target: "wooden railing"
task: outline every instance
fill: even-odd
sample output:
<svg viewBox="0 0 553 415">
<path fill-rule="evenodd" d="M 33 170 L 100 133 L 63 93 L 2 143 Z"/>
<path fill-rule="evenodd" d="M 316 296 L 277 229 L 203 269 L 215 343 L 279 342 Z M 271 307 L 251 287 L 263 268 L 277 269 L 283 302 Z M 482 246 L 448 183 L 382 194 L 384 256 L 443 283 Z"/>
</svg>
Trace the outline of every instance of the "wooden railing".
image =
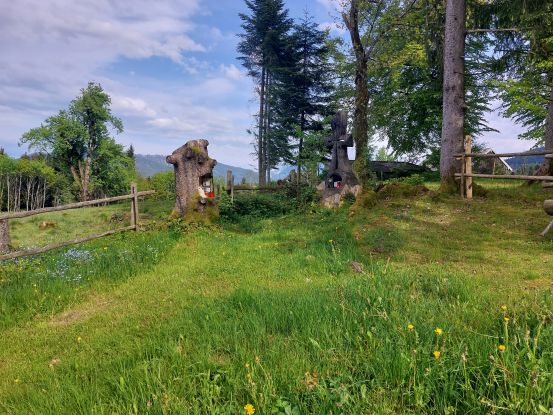
<svg viewBox="0 0 553 415">
<path fill-rule="evenodd" d="M 138 198 L 150 195 L 155 193 L 155 191 L 148 191 L 138 192 L 136 184 L 131 184 L 131 193 L 126 195 L 93 200 L 89 201 L 73 203 L 65 205 L 45 208 L 29 211 L 23 211 L 4 214 L 0 214 L 0 261 L 26 256 L 35 255 L 66 246 L 81 243 L 126 231 L 138 229 Z M 41 214 L 80 208 L 90 206 L 116 202 L 124 200 L 131 200 L 130 226 L 111 230 L 98 234 L 78 238 L 32 249 L 10 252 L 10 241 L 8 220 L 22 218 Z"/>
<path fill-rule="evenodd" d="M 461 173 L 455 173 L 455 177 L 459 177 L 461 180 L 460 192 L 462 197 L 466 197 L 468 199 L 472 199 L 473 194 L 472 190 L 473 178 L 507 179 L 512 180 L 539 181 L 544 182 L 544 187 L 553 187 L 553 176 L 517 175 L 516 174 L 508 175 L 482 174 L 472 173 L 472 158 L 486 158 L 519 157 L 538 156 L 542 155 L 548 158 L 553 158 L 553 151 L 549 150 L 520 152 L 512 153 L 489 154 L 485 153 L 472 153 L 472 138 L 466 135 L 464 149 L 464 153 L 455 154 L 454 157 L 462 159 L 461 169 Z"/>
</svg>

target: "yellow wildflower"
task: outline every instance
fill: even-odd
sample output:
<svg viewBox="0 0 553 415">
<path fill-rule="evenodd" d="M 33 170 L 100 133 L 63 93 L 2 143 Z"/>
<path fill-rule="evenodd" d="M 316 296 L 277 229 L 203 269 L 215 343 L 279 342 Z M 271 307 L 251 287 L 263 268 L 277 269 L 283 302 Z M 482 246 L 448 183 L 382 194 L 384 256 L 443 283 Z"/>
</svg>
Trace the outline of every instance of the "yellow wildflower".
<svg viewBox="0 0 553 415">
<path fill-rule="evenodd" d="M 434 351 L 433 354 L 434 357 L 437 361 L 441 356 L 441 352 L 439 351 Z"/>
<path fill-rule="evenodd" d="M 507 306 L 506 305 L 502 305 L 501 308 L 501 310 L 506 311 L 507 310 Z"/>
<path fill-rule="evenodd" d="M 409 323 L 407 327 L 409 331 L 413 331 L 414 329 L 414 325 L 410 324 Z"/>
<path fill-rule="evenodd" d="M 252 404 L 248 404 L 244 406 L 244 410 L 245 409 L 247 415 L 253 415 L 255 413 L 255 409 L 253 405 Z"/>
<path fill-rule="evenodd" d="M 443 330 L 440 328 L 436 328 L 434 332 L 435 332 L 436 335 L 441 336 L 443 334 Z"/>
<path fill-rule="evenodd" d="M 504 321 L 507 322 L 509 322 L 509 317 L 504 317 Z"/>
<path fill-rule="evenodd" d="M 76 339 L 76 340 L 79 344 L 82 340 L 82 339 L 79 335 Z"/>
<path fill-rule="evenodd" d="M 506 350 L 506 346 L 502 344 L 498 346 L 498 348 L 500 352 L 504 352 Z"/>
<path fill-rule="evenodd" d="M 13 381 L 17 384 L 20 384 L 22 382 L 21 379 L 17 378 Z"/>
<path fill-rule="evenodd" d="M 249 363 L 245 363 L 245 368 L 247 368 L 247 370 L 250 366 L 250 364 Z"/>
</svg>

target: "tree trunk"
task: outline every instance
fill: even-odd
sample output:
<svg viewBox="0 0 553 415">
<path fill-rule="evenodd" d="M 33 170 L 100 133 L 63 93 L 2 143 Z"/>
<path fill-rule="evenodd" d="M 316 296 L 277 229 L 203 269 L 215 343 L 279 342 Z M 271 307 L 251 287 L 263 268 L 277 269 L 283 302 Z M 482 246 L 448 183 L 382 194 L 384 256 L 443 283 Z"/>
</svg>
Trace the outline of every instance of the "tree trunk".
<svg viewBox="0 0 553 415">
<path fill-rule="evenodd" d="M 353 167 L 358 179 L 362 186 L 366 185 L 369 177 L 368 168 L 368 124 L 367 120 L 368 104 L 369 99 L 367 83 L 367 70 L 368 58 L 359 33 L 359 15 L 358 4 L 359 0 L 352 0 L 348 14 L 343 13 L 343 19 L 350 34 L 351 39 L 356 58 L 356 66 L 355 87 L 356 91 L 353 134 L 356 150 L 356 155 Z"/>
<path fill-rule="evenodd" d="M 547 114 L 546 118 L 545 133 L 544 138 L 545 150 L 553 150 L 553 72 L 549 77 L 551 88 Z M 544 162 L 536 174 L 539 175 L 553 175 L 553 160 L 550 158 L 545 158 Z"/>
<path fill-rule="evenodd" d="M 265 158 L 264 149 L 264 123 L 265 118 L 264 114 L 265 104 L 265 84 L 266 72 L 264 66 L 262 70 L 260 90 L 260 106 L 258 118 L 258 177 L 259 185 L 261 186 L 265 184 L 265 175 L 264 162 Z"/>
<path fill-rule="evenodd" d="M 271 120 L 270 115 L 271 109 L 270 105 L 271 91 L 271 79 L 270 74 L 267 70 L 266 81 L 266 99 L 265 97 L 266 105 L 265 114 L 266 120 L 264 137 L 265 139 L 265 154 L 266 184 L 270 184 L 271 178 L 270 180 L 271 164 L 270 155 L 271 125 Z"/>
<path fill-rule="evenodd" d="M 444 58 L 443 105 L 442 138 L 440 157 L 440 165 L 441 187 L 442 191 L 452 192 L 457 190 L 457 185 L 454 174 L 460 171 L 460 161 L 455 159 L 454 154 L 463 152 L 464 123 L 465 113 L 464 84 L 464 57 L 466 22 L 465 24 L 466 8 L 465 0 L 446 0 L 446 12 Z"/>
</svg>

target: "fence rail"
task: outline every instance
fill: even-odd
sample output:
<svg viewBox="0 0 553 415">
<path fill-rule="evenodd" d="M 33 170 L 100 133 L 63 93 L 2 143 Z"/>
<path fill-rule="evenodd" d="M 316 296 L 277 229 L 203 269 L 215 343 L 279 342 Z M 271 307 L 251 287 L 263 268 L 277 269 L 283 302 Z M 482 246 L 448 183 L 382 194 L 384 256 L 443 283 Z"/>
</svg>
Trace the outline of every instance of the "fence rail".
<svg viewBox="0 0 553 415">
<path fill-rule="evenodd" d="M 138 221 L 139 217 L 138 208 L 138 198 L 147 196 L 155 193 L 155 191 L 148 191 L 138 192 L 134 182 L 131 186 L 131 193 L 126 195 L 93 200 L 89 201 L 73 203 L 65 205 L 45 208 L 29 211 L 14 212 L 0 215 L 0 261 L 38 254 L 62 247 L 81 243 L 119 233 L 138 229 Z M 42 247 L 25 250 L 10 252 L 10 241 L 8 220 L 27 217 L 41 214 L 67 210 L 102 204 L 117 202 L 124 200 L 131 200 L 130 226 L 112 230 L 97 234 L 82 237 L 49 245 Z"/>
<path fill-rule="evenodd" d="M 460 178 L 461 182 L 460 190 L 461 196 L 472 200 L 472 192 L 473 178 L 505 179 L 510 180 L 541 181 L 544 188 L 549 188 L 553 187 L 553 176 L 517 175 L 508 175 L 480 174 L 472 172 L 472 158 L 489 158 L 516 157 L 543 156 L 548 159 L 553 159 L 553 150 L 528 151 L 524 152 L 500 153 L 496 154 L 480 153 L 472 153 L 472 138 L 469 136 L 465 136 L 464 153 L 460 153 L 454 154 L 454 157 L 462 160 L 460 173 L 455 173 L 455 177 Z"/>
</svg>

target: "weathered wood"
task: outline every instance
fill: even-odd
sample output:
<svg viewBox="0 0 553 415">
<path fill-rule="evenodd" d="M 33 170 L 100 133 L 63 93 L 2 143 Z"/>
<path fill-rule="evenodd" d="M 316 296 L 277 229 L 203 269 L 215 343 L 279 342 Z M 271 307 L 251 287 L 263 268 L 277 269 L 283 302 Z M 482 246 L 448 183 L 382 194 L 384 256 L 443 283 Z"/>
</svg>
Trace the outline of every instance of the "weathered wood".
<svg viewBox="0 0 553 415">
<path fill-rule="evenodd" d="M 553 222 L 552 220 L 549 224 L 541 234 L 541 236 L 546 236 L 553 228 Z"/>
<path fill-rule="evenodd" d="M 503 175 L 481 174 L 465 174 L 466 177 L 481 178 L 505 179 L 520 180 L 526 180 L 547 181 L 553 181 L 553 176 L 539 176 L 517 175 Z M 455 176 L 457 177 L 461 177 L 462 173 L 456 173 Z"/>
<path fill-rule="evenodd" d="M 30 211 L 24 211 L 5 214 L 0 215 L 0 220 L 22 218 L 40 214 L 73 209 L 100 204 L 132 199 L 136 197 L 131 194 L 128 195 L 118 196 L 88 201 L 69 204 L 60 206 L 38 209 Z M 136 196 L 138 197 L 146 196 L 156 193 L 152 190 L 150 191 L 146 191 L 138 192 Z"/>
<path fill-rule="evenodd" d="M 553 183 L 551 182 L 544 182 L 542 185 L 543 188 L 553 188 Z"/>
<path fill-rule="evenodd" d="M 207 199 L 203 189 L 203 185 L 204 181 L 210 181 L 212 190 L 213 170 L 217 162 L 209 157 L 207 148 L 209 144 L 208 140 L 202 139 L 197 140 L 191 140 L 177 149 L 170 155 L 166 157 L 166 162 L 174 166 L 176 197 L 174 213 L 180 216 L 184 216 L 194 211 L 200 212 L 204 211 Z"/>
<path fill-rule="evenodd" d="M 235 178 L 234 175 L 231 175 L 230 190 L 231 201 L 233 204 L 234 200 L 234 182 Z"/>
<path fill-rule="evenodd" d="M 472 174 L 472 157 L 469 155 L 464 157 L 465 163 L 465 195 L 467 199 L 471 200 L 473 197 L 473 180 L 471 176 Z M 472 150 L 472 138 L 469 136 L 465 136 L 465 153 L 470 154 Z"/>
<path fill-rule="evenodd" d="M 549 155 L 553 158 L 553 151 L 549 150 L 543 150 L 541 151 L 532 151 L 512 153 L 500 153 L 496 154 L 480 153 L 473 153 L 467 154 L 459 153 L 455 154 L 455 158 L 461 158 L 464 156 L 468 157 L 481 158 L 492 158 L 505 157 L 528 156 L 538 156 L 542 155 L 546 156 Z"/>
<path fill-rule="evenodd" d="M 103 233 L 99 234 L 92 235 L 58 243 L 38 248 L 34 248 L 29 250 L 23 251 L 18 251 L 3 255 L 0 255 L 0 261 L 12 259 L 27 256 L 35 255 L 39 254 L 67 246 L 81 243 L 97 239 L 111 235 L 135 229 L 134 226 L 128 226 L 128 227 L 107 231 Z"/>
<path fill-rule="evenodd" d="M 131 226 L 134 226 L 134 231 L 138 230 L 138 217 L 139 219 L 138 211 L 138 207 L 137 184 L 132 182 L 131 187 L 131 195 L 132 193 L 133 197 L 131 200 Z"/>
<path fill-rule="evenodd" d="M 544 211 L 549 215 L 553 216 L 553 200 L 546 200 L 544 203 Z"/>
<path fill-rule="evenodd" d="M 10 251 L 10 246 L 9 225 L 8 220 L 0 220 L 0 253 L 6 253 Z"/>
</svg>

